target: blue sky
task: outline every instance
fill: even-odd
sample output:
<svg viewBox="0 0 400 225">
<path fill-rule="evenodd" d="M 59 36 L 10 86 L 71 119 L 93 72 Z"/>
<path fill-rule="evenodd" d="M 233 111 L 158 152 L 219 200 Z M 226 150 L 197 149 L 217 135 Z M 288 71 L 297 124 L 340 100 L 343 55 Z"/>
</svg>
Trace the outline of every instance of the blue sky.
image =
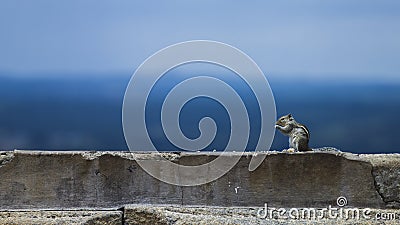
<svg viewBox="0 0 400 225">
<path fill-rule="evenodd" d="M 61 76 L 68 74 L 88 74 L 95 75 L 118 74 L 129 76 L 150 55 L 162 48 L 178 42 L 196 39 L 208 39 L 224 42 L 240 49 L 252 57 L 265 73 L 284 78 L 300 75 L 313 79 L 344 78 L 358 80 L 375 80 L 400 81 L 400 1 L 396 0 L 371 1 L 367 0 L 332 0 L 324 1 L 316 0 L 294 1 L 213 1 L 209 0 L 195 1 L 114 1 L 92 0 L 88 1 L 76 0 L 1 0 L 0 5 L 0 73 L 27 76 L 38 76 L 42 75 Z"/>
</svg>

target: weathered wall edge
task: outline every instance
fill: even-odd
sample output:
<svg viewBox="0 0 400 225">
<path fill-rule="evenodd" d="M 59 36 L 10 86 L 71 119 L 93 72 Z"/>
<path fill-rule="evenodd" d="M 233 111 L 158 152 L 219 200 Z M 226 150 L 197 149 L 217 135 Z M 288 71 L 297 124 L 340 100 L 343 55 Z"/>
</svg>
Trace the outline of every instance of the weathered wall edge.
<svg viewBox="0 0 400 225">
<path fill-rule="evenodd" d="M 253 153 L 244 153 L 241 159 L 235 167 L 220 179 L 205 185 L 190 187 L 180 187 L 166 184 L 155 179 L 142 170 L 135 160 L 150 160 L 165 157 L 179 163 L 195 163 L 209 161 L 217 157 L 219 153 L 147 153 L 79 151 L 24 151 L 20 150 L 0 152 L 0 195 L 1 209 L 46 208 L 89 208 L 120 207 L 127 204 L 158 204 L 224 206 L 261 206 L 266 202 L 275 206 L 291 207 L 320 206 L 334 205 L 338 196 L 346 196 L 349 206 L 381 208 L 400 208 L 400 154 L 352 154 L 325 148 L 305 153 L 264 152 L 267 156 L 259 168 L 251 173 L 247 168 Z"/>
</svg>

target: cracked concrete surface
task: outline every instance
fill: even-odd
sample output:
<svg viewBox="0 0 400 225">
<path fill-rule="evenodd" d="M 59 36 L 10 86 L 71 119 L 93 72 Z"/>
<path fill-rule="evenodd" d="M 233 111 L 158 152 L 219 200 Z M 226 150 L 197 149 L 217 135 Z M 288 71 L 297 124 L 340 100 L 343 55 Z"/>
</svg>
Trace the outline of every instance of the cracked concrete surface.
<svg viewBox="0 0 400 225">
<path fill-rule="evenodd" d="M 374 177 L 376 190 L 378 192 L 388 208 L 400 208 L 400 154 L 381 154 L 377 155 L 360 155 L 361 158 L 366 160 L 372 164 L 373 168 L 371 172 L 373 177 Z"/>
</svg>

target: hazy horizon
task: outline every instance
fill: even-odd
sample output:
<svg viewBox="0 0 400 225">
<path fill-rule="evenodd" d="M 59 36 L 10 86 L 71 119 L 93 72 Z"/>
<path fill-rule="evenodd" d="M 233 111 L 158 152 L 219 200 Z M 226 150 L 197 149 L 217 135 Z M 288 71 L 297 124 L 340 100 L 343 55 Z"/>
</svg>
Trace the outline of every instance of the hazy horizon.
<svg viewBox="0 0 400 225">
<path fill-rule="evenodd" d="M 66 77 L 54 79 L 42 78 L 19 79 L 15 78 L 5 78 L 0 76 L 0 150 L 23 149 L 68 150 L 127 150 L 122 129 L 122 102 L 126 87 L 129 81 L 129 77 L 104 77 L 96 79 L 71 77 Z M 316 82 L 306 82 L 300 87 L 295 83 L 270 80 L 270 84 L 274 95 L 277 109 L 277 117 L 291 112 L 298 121 L 307 125 L 311 133 L 310 146 L 315 147 L 333 146 L 345 151 L 349 151 L 357 153 L 378 153 L 399 152 L 396 148 L 396 139 L 400 134 L 390 128 L 400 126 L 400 121 L 395 119 L 387 122 L 388 118 L 396 118 L 400 113 L 400 84 L 388 84 Z M 196 120 L 202 117 L 201 113 L 205 107 L 209 108 L 206 101 L 198 105 L 188 105 L 190 111 L 198 114 L 188 113 L 185 109 L 181 117 L 184 122 L 183 132 L 192 137 L 198 132 Z M 272 147 L 275 151 L 287 148 L 287 138 L 280 133 L 276 133 Z M 209 112 L 216 114 L 213 118 L 221 121 L 223 128 L 226 123 L 214 109 Z M 221 135 L 229 135 L 223 129 Z M 160 148 L 170 148 L 166 145 Z"/>
</svg>

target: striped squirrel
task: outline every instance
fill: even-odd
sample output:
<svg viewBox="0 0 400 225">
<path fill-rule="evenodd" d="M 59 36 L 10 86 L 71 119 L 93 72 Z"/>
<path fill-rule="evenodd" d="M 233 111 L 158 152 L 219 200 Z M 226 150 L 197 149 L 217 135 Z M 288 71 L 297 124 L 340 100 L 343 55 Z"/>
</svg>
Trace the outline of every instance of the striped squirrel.
<svg viewBox="0 0 400 225">
<path fill-rule="evenodd" d="M 310 151 L 312 150 L 308 145 L 310 137 L 309 131 L 306 126 L 303 125 L 295 121 L 294 117 L 290 114 L 289 114 L 279 118 L 276 123 L 275 128 L 279 130 L 283 135 L 289 136 L 289 147 L 291 147 L 287 150 L 290 152 L 296 151 L 294 152 L 301 151 Z"/>
</svg>

